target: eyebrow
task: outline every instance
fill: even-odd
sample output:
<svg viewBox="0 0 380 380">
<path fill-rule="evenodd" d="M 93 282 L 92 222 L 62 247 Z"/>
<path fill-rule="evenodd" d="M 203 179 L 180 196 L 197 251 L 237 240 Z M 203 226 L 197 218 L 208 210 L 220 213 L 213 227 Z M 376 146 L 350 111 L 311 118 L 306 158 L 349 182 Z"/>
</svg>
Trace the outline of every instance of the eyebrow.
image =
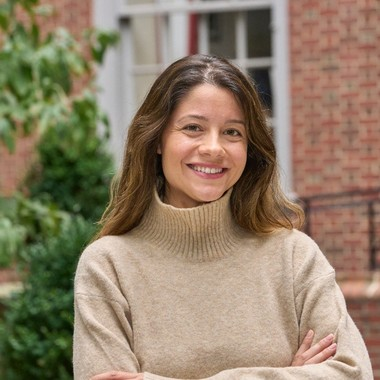
<svg viewBox="0 0 380 380">
<path fill-rule="evenodd" d="M 184 119 L 193 118 L 204 121 L 208 121 L 209 119 L 206 117 L 201 115 L 195 114 L 190 114 L 180 118 L 178 121 L 180 122 L 184 120 Z M 239 119 L 228 119 L 225 124 L 240 124 L 244 126 L 245 126 L 245 122 Z"/>
</svg>

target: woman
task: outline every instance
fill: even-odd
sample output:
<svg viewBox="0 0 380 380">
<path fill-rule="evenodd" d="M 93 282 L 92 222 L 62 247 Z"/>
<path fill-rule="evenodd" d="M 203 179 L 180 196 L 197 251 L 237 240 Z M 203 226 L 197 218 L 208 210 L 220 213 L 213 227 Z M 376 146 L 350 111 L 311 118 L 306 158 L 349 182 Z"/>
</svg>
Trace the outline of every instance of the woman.
<svg viewBox="0 0 380 380">
<path fill-rule="evenodd" d="M 113 197 L 103 219 L 99 237 L 84 252 L 78 265 L 75 283 L 74 371 L 76 380 L 139 379 L 299 379 L 373 379 L 367 351 L 360 334 L 347 312 L 342 294 L 335 282 L 334 271 L 313 241 L 295 228 L 300 226 L 303 214 L 299 207 L 286 199 L 278 184 L 275 149 L 256 90 L 247 77 L 230 62 L 216 57 L 196 55 L 184 58 L 170 65 L 155 82 L 131 124 L 121 173 L 114 187 Z"/>
</svg>

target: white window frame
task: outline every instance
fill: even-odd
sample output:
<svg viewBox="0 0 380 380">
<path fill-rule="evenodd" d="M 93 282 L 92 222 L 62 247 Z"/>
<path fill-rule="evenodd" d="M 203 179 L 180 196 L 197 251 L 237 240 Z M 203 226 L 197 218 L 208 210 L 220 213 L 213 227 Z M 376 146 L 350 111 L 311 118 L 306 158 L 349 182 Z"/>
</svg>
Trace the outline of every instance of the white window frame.
<svg viewBox="0 0 380 380">
<path fill-rule="evenodd" d="M 209 1 L 161 0 L 148 4 L 138 4 L 130 5 L 124 0 L 94 0 L 95 25 L 102 28 L 106 27 L 120 30 L 121 36 L 121 42 L 119 50 L 109 57 L 105 65 L 100 71 L 100 85 L 103 89 L 103 94 L 100 100 L 110 117 L 113 130 L 113 148 L 116 160 L 120 162 L 126 129 L 138 106 L 134 90 L 134 79 L 137 74 L 153 74 L 158 75 L 168 64 L 181 56 L 181 49 L 175 41 L 176 31 L 172 24 L 175 17 L 185 17 L 192 13 L 200 15 L 198 48 L 200 53 L 208 53 L 207 43 L 208 39 L 207 14 L 219 12 L 238 12 L 236 44 L 236 63 L 243 68 L 262 67 L 271 67 L 270 71 L 272 88 L 273 117 L 272 123 L 275 129 L 275 139 L 283 186 L 289 194 L 292 190 L 292 179 L 290 103 L 289 75 L 288 0 L 215 0 Z M 134 16 L 161 15 L 160 54 L 163 60 L 159 64 L 151 65 L 134 65 L 131 29 L 131 21 Z M 244 11 L 271 8 L 272 24 L 272 57 L 247 59 L 246 44 L 246 30 L 244 16 Z"/>
</svg>

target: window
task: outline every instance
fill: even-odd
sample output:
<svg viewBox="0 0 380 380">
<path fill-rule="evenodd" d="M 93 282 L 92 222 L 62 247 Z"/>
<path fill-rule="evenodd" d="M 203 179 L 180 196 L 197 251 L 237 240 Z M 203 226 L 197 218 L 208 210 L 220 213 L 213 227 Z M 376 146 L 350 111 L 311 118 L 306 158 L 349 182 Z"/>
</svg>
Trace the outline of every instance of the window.
<svg viewBox="0 0 380 380">
<path fill-rule="evenodd" d="M 271 20 L 271 7 L 266 8 L 232 12 L 224 12 L 212 13 L 201 15 L 201 19 L 198 24 L 204 23 L 198 26 L 199 44 L 198 51 L 204 53 L 208 53 L 225 56 L 237 62 L 252 78 L 256 84 L 263 103 L 267 109 L 268 117 L 272 117 L 273 113 L 271 68 L 272 64 L 272 43 Z"/>
<path fill-rule="evenodd" d="M 119 20 L 115 25 L 119 27 L 122 35 L 117 67 L 111 74 L 115 77 L 113 83 L 114 91 L 120 95 L 117 101 L 119 106 L 113 105 L 116 134 L 120 136 L 120 130 L 124 130 L 153 81 L 166 66 L 179 57 L 195 52 L 223 55 L 233 60 L 254 79 L 274 131 L 280 165 L 284 174 L 283 181 L 287 190 L 291 191 L 291 160 L 288 83 L 287 0 L 143 0 L 119 0 L 119 2 L 112 2 L 105 6 L 104 2 L 94 1 L 95 13 L 99 13 L 98 26 L 103 27 L 106 13 L 110 14 L 113 3 L 113 19 Z M 109 81 L 105 81 L 106 87 L 112 87 Z"/>
</svg>

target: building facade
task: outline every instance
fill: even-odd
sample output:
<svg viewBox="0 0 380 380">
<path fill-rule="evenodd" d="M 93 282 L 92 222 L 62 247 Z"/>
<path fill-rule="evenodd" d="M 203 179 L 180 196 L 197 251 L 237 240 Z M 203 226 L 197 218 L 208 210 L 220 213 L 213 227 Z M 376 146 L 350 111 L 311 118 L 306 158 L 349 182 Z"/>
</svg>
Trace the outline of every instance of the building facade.
<svg viewBox="0 0 380 380">
<path fill-rule="evenodd" d="M 318 243 L 336 269 L 346 295 L 349 307 L 365 338 L 370 352 L 376 376 L 380 380 L 380 294 L 378 276 L 380 265 L 380 63 L 380 2 L 376 0 L 86 0 L 79 2 L 72 0 L 52 0 L 57 10 L 54 17 L 48 20 L 47 29 L 61 24 L 76 33 L 91 25 L 118 30 L 121 37 L 119 46 L 108 54 L 105 64 L 99 72 L 100 98 L 103 107 L 109 114 L 112 126 L 111 149 L 117 161 L 121 159 L 124 138 L 130 120 L 154 79 L 173 60 L 190 53 L 209 53 L 223 55 L 233 60 L 250 74 L 256 82 L 266 108 L 268 117 L 274 132 L 284 187 L 288 193 L 304 199 L 309 211 L 307 230 Z M 10 195 L 25 174 L 33 151 L 33 139 L 20 139 L 15 155 L 8 155 L 4 148 L 0 146 L 0 194 Z"/>
</svg>

